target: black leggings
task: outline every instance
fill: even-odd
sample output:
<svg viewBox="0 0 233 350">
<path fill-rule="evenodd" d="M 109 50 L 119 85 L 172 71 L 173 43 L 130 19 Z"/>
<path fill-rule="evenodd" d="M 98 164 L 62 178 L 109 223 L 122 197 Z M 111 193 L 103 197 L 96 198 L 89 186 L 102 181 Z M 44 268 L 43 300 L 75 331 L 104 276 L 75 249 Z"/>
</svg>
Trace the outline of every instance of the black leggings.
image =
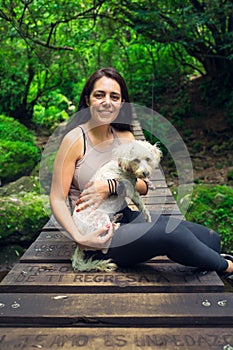
<svg viewBox="0 0 233 350">
<path fill-rule="evenodd" d="M 220 255 L 220 239 L 218 234 L 214 231 L 200 225 L 163 215 L 158 215 L 151 213 L 152 219 L 152 223 L 147 223 L 139 212 L 131 211 L 128 207 L 123 210 L 123 217 L 120 228 L 116 231 L 107 254 L 103 254 L 100 252 L 88 252 L 88 255 L 95 255 L 95 258 L 99 258 L 106 259 L 110 258 L 116 262 L 119 266 L 131 266 L 148 260 L 156 256 L 165 255 L 175 262 L 188 266 L 196 267 L 205 270 L 215 270 L 221 272 L 227 269 L 228 265 L 227 261 Z"/>
</svg>

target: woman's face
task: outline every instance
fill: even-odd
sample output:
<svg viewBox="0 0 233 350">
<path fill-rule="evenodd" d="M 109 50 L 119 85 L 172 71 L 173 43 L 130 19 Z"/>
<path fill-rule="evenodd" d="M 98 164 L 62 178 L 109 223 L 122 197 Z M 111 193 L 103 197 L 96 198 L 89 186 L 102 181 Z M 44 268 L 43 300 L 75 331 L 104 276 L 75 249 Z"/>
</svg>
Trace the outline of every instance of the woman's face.
<svg viewBox="0 0 233 350">
<path fill-rule="evenodd" d="M 100 125 L 104 124 L 108 124 L 115 120 L 119 112 L 122 105 L 122 98 L 120 85 L 113 79 L 106 77 L 102 77 L 95 82 L 93 89 L 90 95 L 89 100 L 87 103 L 90 108 L 92 119 L 96 124 Z"/>
</svg>

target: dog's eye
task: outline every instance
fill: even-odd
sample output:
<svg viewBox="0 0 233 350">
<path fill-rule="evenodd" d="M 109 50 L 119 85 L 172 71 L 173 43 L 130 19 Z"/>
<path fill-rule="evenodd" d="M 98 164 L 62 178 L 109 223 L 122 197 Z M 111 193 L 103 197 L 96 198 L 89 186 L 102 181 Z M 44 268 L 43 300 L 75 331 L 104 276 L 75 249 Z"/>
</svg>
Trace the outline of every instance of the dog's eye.
<svg viewBox="0 0 233 350">
<path fill-rule="evenodd" d="M 140 159 L 136 158 L 134 160 L 135 163 L 140 163 Z"/>
<path fill-rule="evenodd" d="M 150 160 L 149 156 L 148 158 L 147 156 L 146 161 L 149 162 Z"/>
</svg>

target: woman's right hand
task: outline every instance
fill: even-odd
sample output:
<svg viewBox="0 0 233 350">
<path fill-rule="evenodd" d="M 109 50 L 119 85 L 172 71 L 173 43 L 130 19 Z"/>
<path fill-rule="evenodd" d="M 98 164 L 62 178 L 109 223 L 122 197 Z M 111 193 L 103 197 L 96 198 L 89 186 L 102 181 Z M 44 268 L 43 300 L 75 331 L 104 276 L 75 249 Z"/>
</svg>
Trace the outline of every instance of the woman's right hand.
<svg viewBox="0 0 233 350">
<path fill-rule="evenodd" d="M 109 196 L 109 189 L 107 181 L 103 180 L 96 180 L 95 182 L 91 181 L 87 183 L 84 189 L 80 195 L 76 203 L 77 208 L 78 206 L 78 211 L 80 211 L 91 206 L 94 208 L 92 209 L 97 209 L 98 207 L 103 201 L 105 199 Z"/>
<path fill-rule="evenodd" d="M 80 238 L 79 239 L 77 243 L 78 244 L 80 248 L 87 250 L 101 250 L 107 247 L 108 247 L 109 241 L 112 239 L 113 235 L 113 226 L 111 222 L 104 227 L 98 229 L 87 235 L 84 235 Z"/>
</svg>

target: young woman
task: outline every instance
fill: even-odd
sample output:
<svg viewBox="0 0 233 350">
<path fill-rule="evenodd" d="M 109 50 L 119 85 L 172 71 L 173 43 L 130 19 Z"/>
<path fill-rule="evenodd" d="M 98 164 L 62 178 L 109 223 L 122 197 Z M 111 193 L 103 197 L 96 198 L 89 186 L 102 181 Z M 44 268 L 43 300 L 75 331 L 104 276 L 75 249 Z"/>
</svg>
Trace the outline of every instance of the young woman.
<svg viewBox="0 0 233 350">
<path fill-rule="evenodd" d="M 111 259 L 121 266 L 127 266 L 146 261 L 151 258 L 160 255 L 165 255 L 174 261 L 181 264 L 195 267 L 205 270 L 215 270 L 223 273 L 231 278 L 233 274 L 233 257 L 229 255 L 225 256 L 220 254 L 220 239 L 217 233 L 200 225 L 152 213 L 152 223 L 147 223 L 139 212 L 131 211 L 127 206 L 123 211 L 123 217 L 120 228 L 113 234 L 111 226 L 104 227 L 95 231 L 87 236 L 82 236 L 73 221 L 71 214 L 77 201 L 78 201 L 80 209 L 93 204 L 96 208 L 100 202 L 110 195 L 107 181 L 90 182 L 91 177 L 100 166 L 111 159 L 111 150 L 120 143 L 122 139 L 133 140 L 134 136 L 132 132 L 131 123 L 132 119 L 127 88 L 124 80 L 114 68 L 105 68 L 97 71 L 88 79 L 81 95 L 78 112 L 62 142 L 55 159 L 53 177 L 50 198 L 52 211 L 55 217 L 71 238 L 81 247 L 91 251 L 87 254 L 93 254 L 98 258 Z M 137 180 L 136 188 L 140 194 L 146 194 L 148 185 L 142 180 Z M 102 254 L 101 250 L 112 240 L 107 254 Z M 173 223 L 174 229 L 168 233 L 166 229 L 169 220 L 169 227 Z M 70 209 L 67 205 L 67 197 L 69 199 Z M 116 191 L 120 190 L 117 183 Z"/>
</svg>

